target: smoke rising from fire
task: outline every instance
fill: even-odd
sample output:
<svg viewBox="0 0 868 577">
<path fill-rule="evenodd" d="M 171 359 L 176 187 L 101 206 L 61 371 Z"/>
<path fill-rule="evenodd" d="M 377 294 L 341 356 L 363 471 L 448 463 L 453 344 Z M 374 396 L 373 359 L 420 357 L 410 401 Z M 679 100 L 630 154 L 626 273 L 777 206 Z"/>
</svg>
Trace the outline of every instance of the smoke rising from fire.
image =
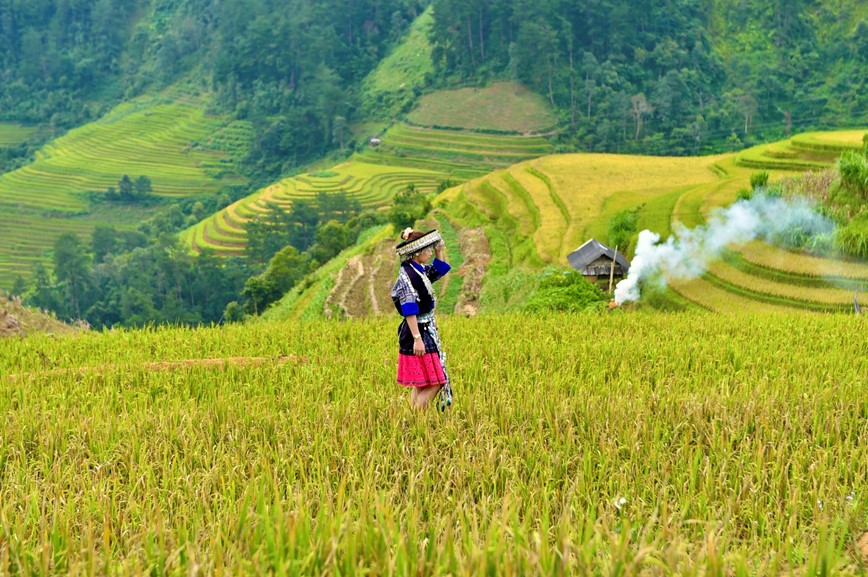
<svg viewBox="0 0 868 577">
<path fill-rule="evenodd" d="M 705 225 L 690 229 L 677 225 L 673 235 L 662 243 L 658 234 L 648 230 L 640 231 L 634 258 L 627 277 L 617 284 L 614 295 L 616 304 L 639 300 L 642 284 L 654 281 L 664 288 L 670 278 L 687 280 L 701 276 L 712 262 L 718 258 L 727 245 L 761 239 L 773 242 L 794 238 L 804 240 L 822 234 L 830 234 L 834 229 L 834 223 L 816 211 L 810 200 L 801 197 L 787 198 L 756 194 L 749 200 L 740 200 L 726 208 L 714 211 Z"/>
</svg>

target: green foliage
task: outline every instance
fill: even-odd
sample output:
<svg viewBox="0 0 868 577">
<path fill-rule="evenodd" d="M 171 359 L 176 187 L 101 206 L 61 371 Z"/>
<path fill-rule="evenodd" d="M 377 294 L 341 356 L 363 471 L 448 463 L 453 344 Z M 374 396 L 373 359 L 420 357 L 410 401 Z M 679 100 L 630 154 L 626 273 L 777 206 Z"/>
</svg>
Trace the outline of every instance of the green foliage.
<svg viewBox="0 0 868 577">
<path fill-rule="evenodd" d="M 226 323 L 235 323 L 242 322 L 246 316 L 242 306 L 236 301 L 230 301 L 224 310 L 223 319 Z"/>
<path fill-rule="evenodd" d="M 867 18 L 864 2 L 843 0 L 836 10 L 818 11 L 803 2 L 772 10 L 764 2 L 727 0 L 711 3 L 649 1 L 640 3 L 614 2 L 576 3 L 555 0 L 535 4 L 531 12 L 518 0 L 493 3 L 482 0 L 435 0 L 432 36 L 435 76 L 444 86 L 451 82 L 485 83 L 492 77 L 525 83 L 556 107 L 563 118 L 559 138 L 566 149 L 681 155 L 739 149 L 758 141 L 777 139 L 807 128 L 860 124 L 868 121 L 868 95 L 860 82 L 868 73 L 867 59 L 855 57 L 864 45 L 864 23 L 854 30 L 852 22 Z"/>
<path fill-rule="evenodd" d="M 755 190 L 758 188 L 765 188 L 768 183 L 769 175 L 768 171 L 760 171 L 750 174 L 750 186 L 751 190 Z"/>
<path fill-rule="evenodd" d="M 389 221 L 397 231 L 405 228 L 414 226 L 416 221 L 425 217 L 432 208 L 430 200 L 426 194 L 416 190 L 416 186 L 411 183 L 403 190 L 396 195 L 390 208 L 388 214 Z"/>
<path fill-rule="evenodd" d="M 868 201 L 868 155 L 854 151 L 845 151 L 838 160 L 837 166 L 840 176 L 840 185 L 846 190 L 862 198 L 863 200 Z"/>
<path fill-rule="evenodd" d="M 835 243 L 838 248 L 845 253 L 861 259 L 868 259 L 868 215 L 864 215 L 853 219 L 846 225 L 838 229 L 835 239 Z"/>
<path fill-rule="evenodd" d="M 301 253 L 293 246 L 286 246 L 275 254 L 271 259 L 266 270 L 263 274 L 251 277 L 246 281 L 242 294 L 247 300 L 245 306 L 246 312 L 256 315 L 260 314 L 272 303 L 278 300 L 309 272 L 315 264 L 308 253 Z"/>
<path fill-rule="evenodd" d="M 605 294 L 589 282 L 577 271 L 570 269 L 547 269 L 541 273 L 537 288 L 526 300 L 523 308 L 530 312 L 537 313 L 545 311 L 577 312 L 599 308 L 600 303 L 605 302 Z"/>
<path fill-rule="evenodd" d="M 144 201 L 153 190 L 152 183 L 148 176 L 141 175 L 133 181 L 129 176 L 125 174 L 118 183 L 118 187 L 109 187 L 105 195 L 106 199 L 111 201 L 138 202 Z"/>
<path fill-rule="evenodd" d="M 631 210 L 624 210 L 617 213 L 613 216 L 608 225 L 607 238 L 609 244 L 613 249 L 618 247 L 619 252 L 625 253 L 634 234 L 636 234 L 639 215 L 642 207 Z"/>
</svg>

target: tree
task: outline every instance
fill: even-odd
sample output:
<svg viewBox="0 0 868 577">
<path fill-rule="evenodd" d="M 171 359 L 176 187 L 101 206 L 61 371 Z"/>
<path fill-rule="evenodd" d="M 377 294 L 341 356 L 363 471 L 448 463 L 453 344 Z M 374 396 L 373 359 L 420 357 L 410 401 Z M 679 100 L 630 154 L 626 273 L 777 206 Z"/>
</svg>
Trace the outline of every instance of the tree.
<svg viewBox="0 0 868 577">
<path fill-rule="evenodd" d="M 355 239 L 352 231 L 349 227 L 335 220 L 331 220 L 326 223 L 318 227 L 314 243 L 310 250 L 314 259 L 321 263 L 326 262 L 335 256 L 353 243 Z"/>
<path fill-rule="evenodd" d="M 72 319 L 82 319 L 82 313 L 88 305 L 87 301 L 89 294 L 91 282 L 90 259 L 77 235 L 73 233 L 64 233 L 57 238 L 54 244 L 54 270 L 58 286 L 63 297 L 63 305 L 59 308 L 65 317 Z"/>
<path fill-rule="evenodd" d="M 638 141 L 643 125 L 643 119 L 645 115 L 650 114 L 654 111 L 654 108 L 648 103 L 646 97 L 642 92 L 631 97 L 631 114 L 636 122 L 636 127 L 634 140 Z"/>
<path fill-rule="evenodd" d="M 135 193 L 137 197 L 142 198 L 153 191 L 152 184 L 151 180 L 147 176 L 141 175 L 136 180 L 134 184 Z"/>
<path fill-rule="evenodd" d="M 338 142 L 341 153 L 344 153 L 345 141 L 345 137 L 348 130 L 348 124 L 346 118 L 343 116 L 335 116 L 332 125 L 332 138 Z"/>
<path fill-rule="evenodd" d="M 407 227 L 413 226 L 417 220 L 423 218 L 431 209 L 431 204 L 427 197 L 422 193 L 418 192 L 414 184 L 410 183 L 407 187 L 396 195 L 393 201 L 393 204 L 389 211 L 389 221 L 396 230 L 401 230 Z"/>
<path fill-rule="evenodd" d="M 117 231 L 113 227 L 102 225 L 97 225 L 92 234 L 91 247 L 94 263 L 98 264 L 103 262 L 107 255 L 116 253 L 119 247 L 119 243 Z"/>
<path fill-rule="evenodd" d="M 26 299 L 28 305 L 44 310 L 51 311 L 57 311 L 60 301 L 59 295 L 52 282 L 49 273 L 42 262 L 38 261 L 34 264 L 33 271 L 33 277 L 32 292 L 29 293 Z"/>
<path fill-rule="evenodd" d="M 24 296 L 27 291 L 28 287 L 26 282 L 22 276 L 16 275 L 11 289 L 10 294 L 14 296 L 20 297 Z"/>
<path fill-rule="evenodd" d="M 585 52 L 583 55 L 582 66 L 585 78 L 584 83 L 584 91 L 586 98 L 587 106 L 586 116 L 589 121 L 591 116 L 593 98 L 597 92 L 597 85 L 596 81 L 600 72 L 600 68 L 597 60 L 591 52 Z"/>
<path fill-rule="evenodd" d="M 263 275 L 249 277 L 242 291 L 242 295 L 246 298 L 245 309 L 248 313 L 255 315 L 259 315 L 271 301 L 271 297 L 275 290 L 273 283 Z"/>
<path fill-rule="evenodd" d="M 131 200 L 135 197 L 134 190 L 134 184 L 128 175 L 124 174 L 118 184 L 119 194 L 120 198 L 127 201 Z"/>
</svg>

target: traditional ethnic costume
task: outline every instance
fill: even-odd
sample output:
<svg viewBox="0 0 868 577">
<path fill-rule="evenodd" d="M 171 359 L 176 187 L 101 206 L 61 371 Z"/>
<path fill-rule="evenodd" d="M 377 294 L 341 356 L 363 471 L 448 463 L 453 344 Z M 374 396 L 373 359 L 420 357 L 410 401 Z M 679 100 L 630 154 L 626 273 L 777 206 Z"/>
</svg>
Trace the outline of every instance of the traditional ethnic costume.
<svg viewBox="0 0 868 577">
<path fill-rule="evenodd" d="M 395 248 L 403 260 L 391 296 L 397 310 L 404 318 L 398 328 L 399 354 L 397 381 L 401 386 L 412 387 L 443 386 L 440 392 L 440 409 L 444 410 L 452 404 L 452 392 L 445 362 L 447 357 L 442 349 L 434 314 L 436 296 L 432 283 L 446 274 L 451 268 L 449 264 L 434 257 L 432 264 L 421 265 L 410 259 L 414 254 L 442 240 L 436 229 L 415 240 L 403 242 Z M 414 339 L 406 320 L 407 316 L 416 315 L 420 334 L 425 347 L 425 354 L 419 357 L 414 354 Z"/>
</svg>

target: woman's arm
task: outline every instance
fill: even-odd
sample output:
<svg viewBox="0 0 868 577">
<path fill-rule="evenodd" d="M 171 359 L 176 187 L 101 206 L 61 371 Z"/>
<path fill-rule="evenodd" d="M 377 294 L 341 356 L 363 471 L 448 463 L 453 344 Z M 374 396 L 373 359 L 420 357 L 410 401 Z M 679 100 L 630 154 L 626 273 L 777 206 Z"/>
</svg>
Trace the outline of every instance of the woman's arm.
<svg viewBox="0 0 868 577">
<path fill-rule="evenodd" d="M 448 273 L 451 268 L 450 265 L 443 260 L 445 249 L 445 245 L 441 242 L 435 245 L 435 258 L 433 262 L 430 266 L 426 266 L 426 273 L 430 281 L 433 282 L 438 280 Z"/>
<path fill-rule="evenodd" d="M 425 353 L 425 345 L 421 336 L 420 330 L 418 326 L 417 315 L 407 315 L 405 319 L 414 339 L 413 351 L 416 356 L 423 356 Z"/>
</svg>

